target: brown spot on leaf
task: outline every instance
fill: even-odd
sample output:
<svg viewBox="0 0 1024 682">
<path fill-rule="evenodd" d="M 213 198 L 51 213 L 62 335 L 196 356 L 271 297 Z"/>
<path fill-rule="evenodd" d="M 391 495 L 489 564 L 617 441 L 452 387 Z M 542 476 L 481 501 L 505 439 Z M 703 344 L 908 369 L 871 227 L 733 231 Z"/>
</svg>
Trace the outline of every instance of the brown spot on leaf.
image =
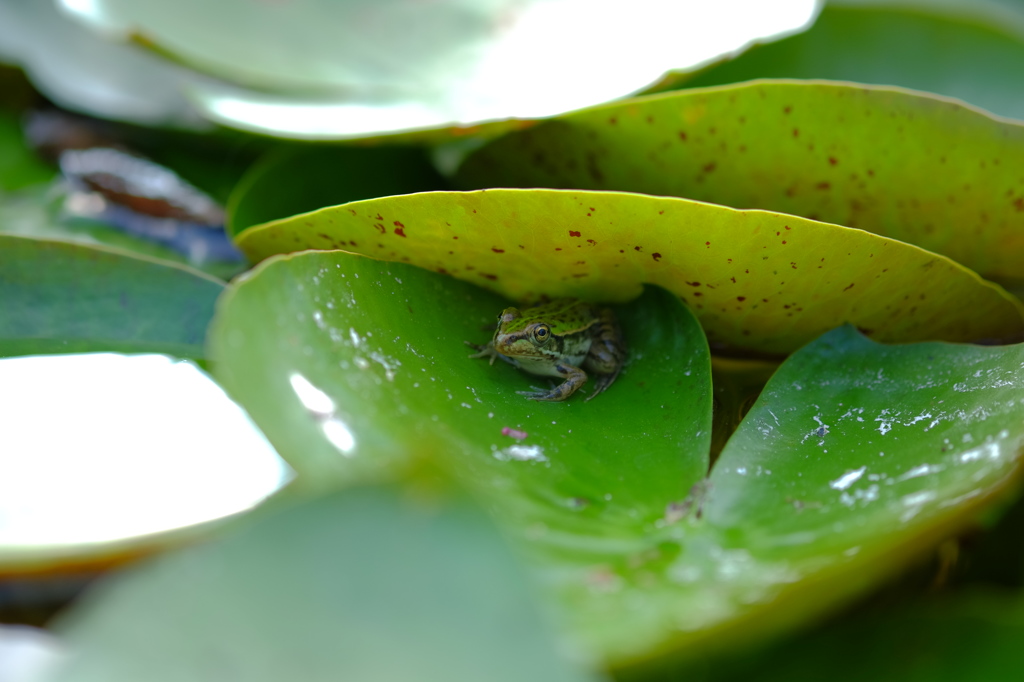
<svg viewBox="0 0 1024 682">
<path fill-rule="evenodd" d="M 708 173 L 709 173 L 715 170 L 716 166 L 716 162 L 712 162 L 703 166 L 703 172 Z"/>
<path fill-rule="evenodd" d="M 504 253 L 505 251 L 504 249 L 500 249 L 492 247 L 492 251 L 496 253 Z"/>
<path fill-rule="evenodd" d="M 652 254 L 652 257 L 655 262 L 660 261 L 660 260 L 662 256 L 661 254 L 656 252 Z"/>
<path fill-rule="evenodd" d="M 693 281 L 695 282 L 686 282 L 686 284 L 693 287 L 697 287 L 701 285 L 702 284 L 698 281 Z"/>
<path fill-rule="evenodd" d="M 746 297 L 742 296 L 737 296 L 736 299 L 737 301 L 742 302 L 746 300 Z"/>
<path fill-rule="evenodd" d="M 1012 203 L 1017 211 L 1020 212 L 1024 211 L 1024 198 L 1019 197 Z"/>
<path fill-rule="evenodd" d="M 589 244 L 593 245 L 596 245 L 596 241 L 592 239 L 588 239 L 586 240 Z"/>
<path fill-rule="evenodd" d="M 847 291 L 853 287 L 855 283 L 851 283 L 851 284 L 844 288 L 843 290 L 844 292 Z"/>
<path fill-rule="evenodd" d="M 394 233 L 399 236 L 404 238 L 406 235 L 404 231 L 403 227 L 397 227 L 394 229 Z"/>
<path fill-rule="evenodd" d="M 381 234 L 383 234 L 387 231 L 383 224 L 379 223 L 375 223 L 374 226 Z"/>
<path fill-rule="evenodd" d="M 640 246 L 635 246 L 634 249 L 635 251 L 640 252 L 642 249 L 642 247 Z"/>
<path fill-rule="evenodd" d="M 792 132 L 792 136 L 795 138 L 799 137 L 799 130 L 796 128 L 794 128 Z"/>
<path fill-rule="evenodd" d="M 821 182 L 816 185 L 816 189 L 822 190 L 826 190 L 830 189 L 831 186 L 829 182 Z"/>
<path fill-rule="evenodd" d="M 480 272 L 480 276 L 490 280 L 494 281 L 498 279 L 497 275 Z"/>
<path fill-rule="evenodd" d="M 572 237 L 580 237 L 581 235 L 581 231 L 577 231 L 569 230 L 569 236 Z"/>
<path fill-rule="evenodd" d="M 790 107 L 792 106 L 786 105 L 783 110 L 785 114 L 787 114 L 791 113 L 792 108 Z"/>
<path fill-rule="evenodd" d="M 836 158 L 834 157 L 829 157 L 828 162 L 829 160 L 830 165 L 835 166 L 838 162 Z"/>
<path fill-rule="evenodd" d="M 683 141 L 687 141 L 688 137 L 686 132 L 684 131 L 679 131 L 678 135 L 681 140 Z"/>
</svg>

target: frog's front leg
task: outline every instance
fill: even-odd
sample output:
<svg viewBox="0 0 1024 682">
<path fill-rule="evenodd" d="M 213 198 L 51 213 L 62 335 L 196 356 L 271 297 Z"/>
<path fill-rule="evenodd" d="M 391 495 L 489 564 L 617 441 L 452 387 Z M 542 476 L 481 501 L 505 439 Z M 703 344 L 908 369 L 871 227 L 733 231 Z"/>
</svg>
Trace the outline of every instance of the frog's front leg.
<svg viewBox="0 0 1024 682">
<path fill-rule="evenodd" d="M 566 364 L 557 364 L 554 369 L 554 374 L 565 379 L 564 382 L 547 391 L 540 390 L 536 391 L 522 391 L 516 392 L 534 401 L 561 401 L 566 399 L 587 382 L 587 375 L 582 369 Z"/>
<path fill-rule="evenodd" d="M 515 364 L 514 360 L 503 355 L 494 349 L 493 345 L 489 344 L 485 345 L 476 344 L 465 340 L 465 344 L 478 351 L 478 352 L 469 356 L 470 359 L 485 358 L 489 358 L 489 365 L 493 366 L 495 360 L 500 359 L 511 364 Z"/>
</svg>

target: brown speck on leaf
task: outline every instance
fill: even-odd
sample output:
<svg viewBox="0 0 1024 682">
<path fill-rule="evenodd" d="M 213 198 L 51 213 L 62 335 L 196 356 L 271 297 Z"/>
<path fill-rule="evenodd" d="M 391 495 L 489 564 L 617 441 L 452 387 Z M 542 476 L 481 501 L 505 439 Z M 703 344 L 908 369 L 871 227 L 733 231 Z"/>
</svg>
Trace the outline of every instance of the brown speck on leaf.
<svg viewBox="0 0 1024 682">
<path fill-rule="evenodd" d="M 318 233 L 318 236 L 325 240 L 330 241 L 331 241 L 331 237 L 323 233 Z"/>
<path fill-rule="evenodd" d="M 357 247 L 358 245 L 355 241 L 351 240 L 348 242 L 350 246 Z"/>
<path fill-rule="evenodd" d="M 829 182 L 821 182 L 816 185 L 816 189 L 822 190 L 826 190 L 830 189 L 831 186 Z"/>
<path fill-rule="evenodd" d="M 382 215 L 378 213 L 375 217 L 375 219 L 379 221 L 383 221 L 384 219 Z"/>
<path fill-rule="evenodd" d="M 394 233 L 398 236 L 402 237 L 406 237 L 403 227 L 397 227 L 394 229 Z"/>
<path fill-rule="evenodd" d="M 830 165 L 831 165 L 835 166 L 838 162 L 836 158 L 834 157 L 829 157 L 828 162 L 829 160 Z"/>
<path fill-rule="evenodd" d="M 729 279 L 735 284 L 736 282 L 736 278 L 734 276 Z"/>
<path fill-rule="evenodd" d="M 580 278 L 588 276 L 588 273 L 576 273 L 572 275 L 575 278 Z"/>
<path fill-rule="evenodd" d="M 715 162 L 711 162 L 703 166 L 703 172 L 708 173 L 714 171 L 716 167 L 716 163 Z"/>
<path fill-rule="evenodd" d="M 640 252 L 642 249 L 642 247 L 640 246 L 635 246 L 634 249 L 635 251 Z"/>
<path fill-rule="evenodd" d="M 663 215 L 664 214 L 664 210 L 660 210 L 662 211 L 659 211 L 659 215 Z"/>
<path fill-rule="evenodd" d="M 553 250 L 557 251 L 561 251 L 562 249 L 561 247 L 557 247 Z"/>
<path fill-rule="evenodd" d="M 1013 205 L 1018 212 L 1024 211 L 1024 198 L 1018 197 L 1013 203 Z"/>
<path fill-rule="evenodd" d="M 383 224 L 379 223 L 375 223 L 374 226 L 378 231 L 382 234 L 386 233 L 386 229 Z"/>
<path fill-rule="evenodd" d="M 855 283 L 851 283 L 851 284 L 844 288 L 843 290 L 844 292 L 847 291 L 853 287 Z"/>
<path fill-rule="evenodd" d="M 782 240 L 781 243 L 783 245 L 787 244 L 787 241 L 786 240 Z"/>
<path fill-rule="evenodd" d="M 792 135 L 794 138 L 799 137 L 799 130 L 795 128 L 794 128 L 792 132 Z"/>
<path fill-rule="evenodd" d="M 737 296 L 736 299 L 737 301 L 742 302 L 746 300 L 746 297 L 742 296 Z"/>
<path fill-rule="evenodd" d="M 868 175 L 873 177 L 875 173 L 874 172 L 872 169 L 868 169 L 867 172 Z"/>
<path fill-rule="evenodd" d="M 457 240 L 460 238 L 457 236 L 452 236 L 453 240 Z"/>
<path fill-rule="evenodd" d="M 498 279 L 497 275 L 485 273 L 480 272 L 480 276 L 490 280 L 494 281 Z"/>
<path fill-rule="evenodd" d="M 580 237 L 582 232 L 578 231 L 569 230 L 569 233 L 568 231 L 570 237 Z"/>
<path fill-rule="evenodd" d="M 518 248 L 525 250 L 525 247 L 522 245 L 518 245 Z"/>
<path fill-rule="evenodd" d="M 592 245 L 596 245 L 596 241 L 592 239 L 587 239 L 586 242 Z"/>
<path fill-rule="evenodd" d="M 706 241 L 705 243 L 706 247 L 710 247 L 711 243 L 710 241 Z"/>
<path fill-rule="evenodd" d="M 701 284 L 699 281 L 695 281 L 693 282 L 684 282 L 688 285 L 693 287 L 697 287 Z"/>
<path fill-rule="evenodd" d="M 496 253 L 504 253 L 505 251 L 504 249 L 500 249 L 492 247 L 492 251 Z"/>
<path fill-rule="evenodd" d="M 661 257 L 662 257 L 660 253 L 654 253 L 653 252 L 652 257 L 655 262 L 660 261 Z"/>
<path fill-rule="evenodd" d="M 702 296 L 702 292 L 695 292 L 692 294 L 696 297 L 698 297 Z"/>
<path fill-rule="evenodd" d="M 785 114 L 787 114 L 791 113 L 792 108 L 790 107 L 792 106 L 786 105 L 783 110 Z"/>
</svg>

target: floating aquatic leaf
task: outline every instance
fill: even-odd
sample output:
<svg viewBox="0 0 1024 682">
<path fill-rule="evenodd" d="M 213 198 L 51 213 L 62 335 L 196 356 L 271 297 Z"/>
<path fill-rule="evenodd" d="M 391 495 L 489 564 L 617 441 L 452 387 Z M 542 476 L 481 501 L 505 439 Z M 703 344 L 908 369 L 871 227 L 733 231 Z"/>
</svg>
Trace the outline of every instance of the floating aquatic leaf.
<svg viewBox="0 0 1024 682">
<path fill-rule="evenodd" d="M 790 352 L 829 329 L 849 321 L 884 341 L 910 341 L 937 338 L 953 341 L 1012 337 L 1024 330 L 1021 305 L 1002 290 L 946 258 L 871 233 L 765 211 L 741 211 L 681 199 L 620 193 L 540 190 L 491 190 L 467 193 L 434 192 L 361 201 L 288 218 L 249 229 L 237 237 L 240 248 L 255 262 L 276 253 L 308 249 L 343 249 L 387 260 L 404 261 L 471 281 L 516 300 L 567 295 L 599 300 L 626 301 L 638 295 L 644 282 L 660 285 L 682 298 L 697 315 L 713 347 L 732 347 L 779 354 Z"/>
</svg>

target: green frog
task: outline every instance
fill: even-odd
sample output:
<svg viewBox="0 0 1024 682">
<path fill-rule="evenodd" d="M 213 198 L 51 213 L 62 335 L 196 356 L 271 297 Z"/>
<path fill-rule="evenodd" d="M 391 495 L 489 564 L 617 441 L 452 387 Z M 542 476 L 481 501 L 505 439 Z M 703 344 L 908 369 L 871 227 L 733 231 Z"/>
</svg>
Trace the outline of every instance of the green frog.
<svg viewBox="0 0 1024 682">
<path fill-rule="evenodd" d="M 595 376 L 595 387 L 587 402 L 613 384 L 621 370 L 627 352 L 620 328 L 612 310 L 574 299 L 555 299 L 521 311 L 514 307 L 506 308 L 499 317 L 497 328 L 491 341 L 485 346 L 466 342 L 479 351 L 470 358 L 489 358 L 492 365 L 499 358 L 529 373 L 563 379 L 562 383 L 548 390 L 541 389 L 517 392 L 533 401 L 564 401 L 587 382 L 589 372 Z"/>
</svg>

